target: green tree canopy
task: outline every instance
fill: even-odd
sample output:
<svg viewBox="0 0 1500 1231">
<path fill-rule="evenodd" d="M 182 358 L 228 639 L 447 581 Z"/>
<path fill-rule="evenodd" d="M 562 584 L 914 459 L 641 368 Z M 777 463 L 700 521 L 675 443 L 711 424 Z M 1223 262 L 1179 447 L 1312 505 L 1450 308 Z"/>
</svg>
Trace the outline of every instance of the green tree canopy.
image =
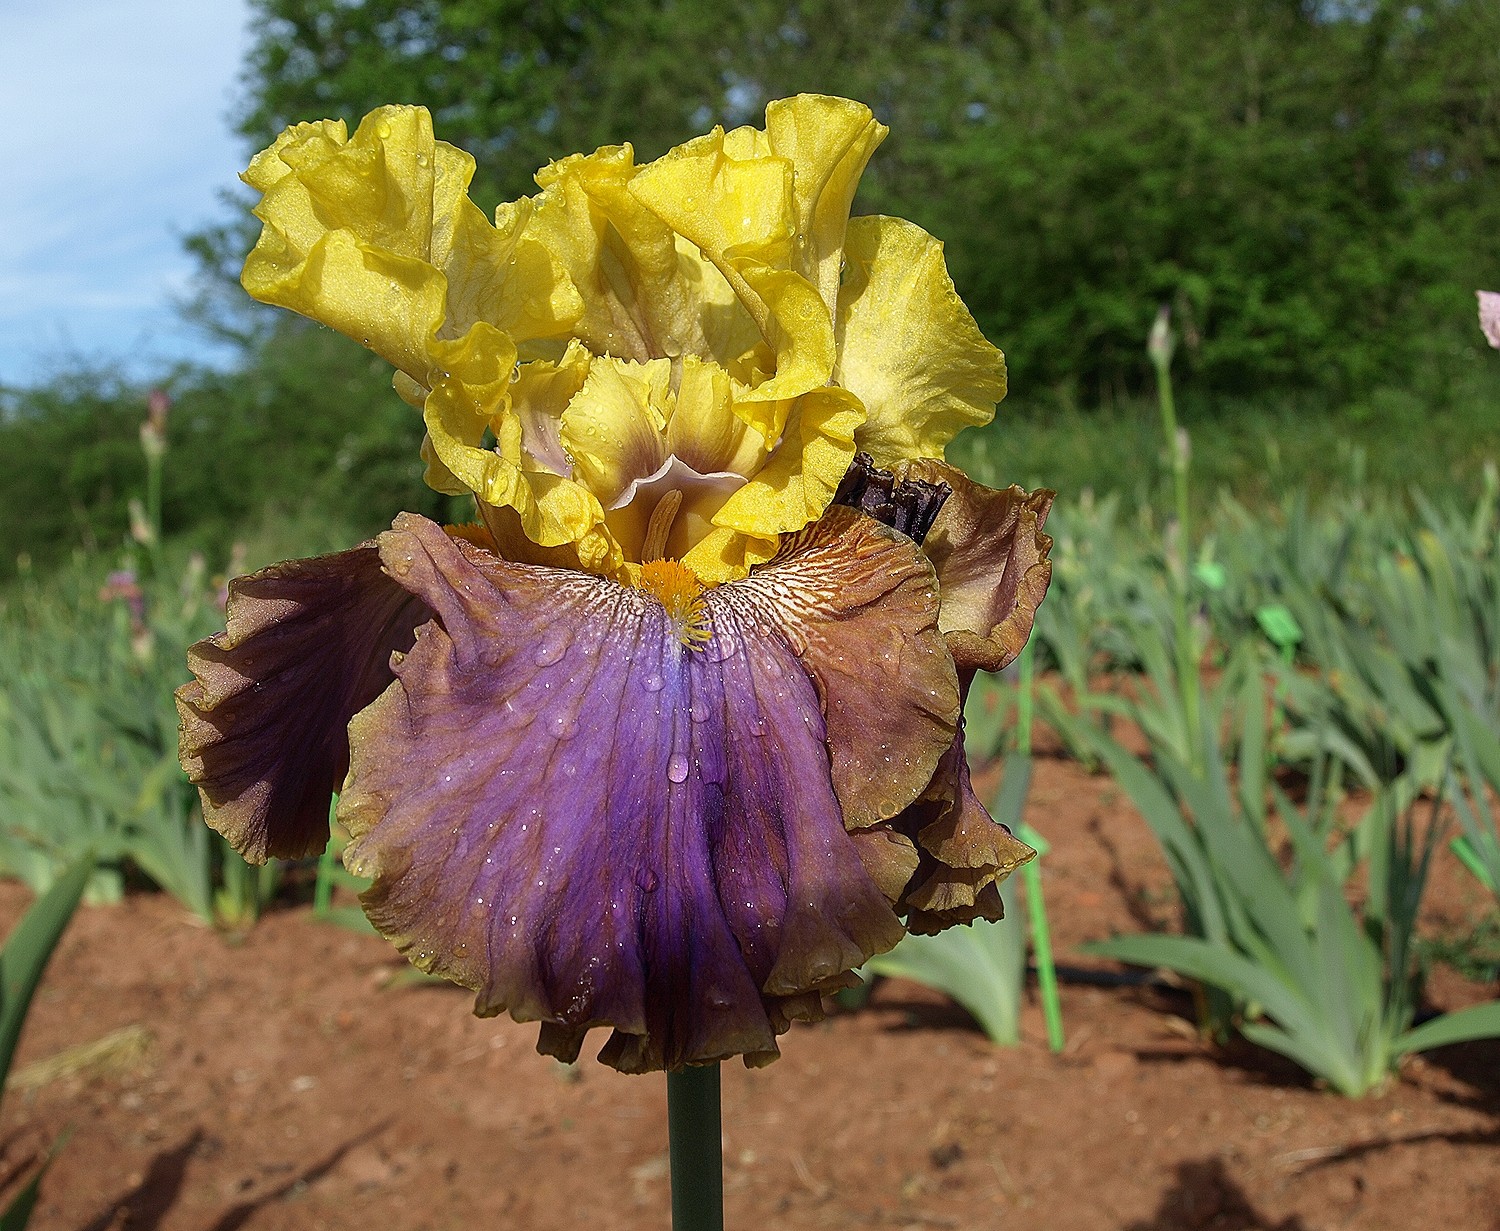
<svg viewBox="0 0 1500 1231">
<path fill-rule="evenodd" d="M 1435 387 L 1476 354 L 1470 284 L 1489 270 L 1500 281 L 1500 7 L 1487 0 L 1445 0 L 1419 5 L 1362 0 L 749 0 L 734 6 L 689 0 L 259 0 L 239 129 L 257 149 L 291 121 L 332 116 L 353 122 L 380 102 L 420 102 L 432 108 L 440 135 L 476 155 L 475 199 L 491 205 L 531 190 L 530 173 L 555 156 L 629 139 L 645 158 L 712 124 L 753 120 L 769 98 L 808 89 L 867 100 L 893 131 L 862 190 L 861 209 L 905 213 L 945 239 L 960 289 L 1011 359 L 1014 388 L 1051 389 L 1085 402 L 1137 387 L 1146 373 L 1141 341 L 1159 302 L 1173 302 L 1186 333 L 1185 367 L 1200 387 L 1228 391 L 1309 386 L 1342 393 L 1419 380 Z"/>
</svg>

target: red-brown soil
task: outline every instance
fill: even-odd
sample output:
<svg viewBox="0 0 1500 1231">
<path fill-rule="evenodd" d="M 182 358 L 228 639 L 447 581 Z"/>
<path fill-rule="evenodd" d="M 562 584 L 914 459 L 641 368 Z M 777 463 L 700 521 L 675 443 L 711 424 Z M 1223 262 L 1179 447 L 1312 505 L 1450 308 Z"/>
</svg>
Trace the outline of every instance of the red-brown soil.
<svg viewBox="0 0 1500 1231">
<path fill-rule="evenodd" d="M 43 1231 L 247 1231 L 662 1228 L 669 1222 L 663 1079 L 622 1077 L 588 1059 L 569 1070 L 532 1052 L 534 1028 L 472 1018 L 467 993 L 442 987 L 389 985 L 402 964 L 382 940 L 315 921 L 306 908 L 278 909 L 237 942 L 195 925 L 167 898 L 146 895 L 77 916 L 39 993 L 17 1060 L 21 1067 L 134 1025 L 149 1035 L 140 1053 L 85 1066 L 5 1098 L 0 1179 L 65 1130 L 72 1134 L 45 1180 L 33 1227 Z M 1028 1005 L 1023 1046 L 997 1049 L 942 997 L 900 981 L 881 985 L 868 1008 L 791 1031 L 780 1062 L 761 1072 L 724 1065 L 726 1208 L 730 1228 L 1034 1228 L 1061 1231 L 1215 1228 L 1233 1230 L 1500 1228 L 1500 1042 L 1452 1047 L 1412 1061 L 1386 1092 L 1355 1102 L 1318 1089 L 1290 1064 L 1242 1044 L 1221 1051 L 1198 1042 L 1185 994 L 1069 981 L 1062 990 L 1068 1045 L 1060 1056 L 1046 1050 L 1039 1008 Z M 1062 963 L 1096 969 L 1076 945 L 1170 913 L 1171 891 L 1148 833 L 1111 785 L 1064 760 L 1041 758 L 1028 818 L 1052 840 L 1046 891 Z M 1477 889 L 1446 870 L 1433 887 L 1428 931 L 1463 933 L 1486 909 Z M 1428 991 L 1434 1007 L 1451 1008 L 1495 995 L 1439 965 Z M 23 889 L 0 885 L 0 921 L 10 922 L 28 901 Z"/>
</svg>

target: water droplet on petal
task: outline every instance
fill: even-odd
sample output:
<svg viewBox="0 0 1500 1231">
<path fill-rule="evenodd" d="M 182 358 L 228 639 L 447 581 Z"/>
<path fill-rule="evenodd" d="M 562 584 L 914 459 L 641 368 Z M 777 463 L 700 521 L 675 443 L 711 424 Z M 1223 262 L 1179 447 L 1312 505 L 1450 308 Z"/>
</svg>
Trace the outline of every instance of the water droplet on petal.
<svg viewBox="0 0 1500 1231">
<path fill-rule="evenodd" d="M 665 684 L 664 678 L 660 673 L 652 672 L 644 676 L 641 681 L 644 689 L 649 692 L 657 692 L 661 691 Z"/>
<path fill-rule="evenodd" d="M 639 889 L 645 893 L 652 893 L 658 888 L 658 877 L 654 871 L 648 868 L 637 872 L 636 883 Z"/>
<path fill-rule="evenodd" d="M 685 781 L 688 775 L 689 766 L 686 757 L 679 753 L 674 753 L 669 759 L 667 767 L 667 776 L 672 783 L 681 783 Z"/>
</svg>

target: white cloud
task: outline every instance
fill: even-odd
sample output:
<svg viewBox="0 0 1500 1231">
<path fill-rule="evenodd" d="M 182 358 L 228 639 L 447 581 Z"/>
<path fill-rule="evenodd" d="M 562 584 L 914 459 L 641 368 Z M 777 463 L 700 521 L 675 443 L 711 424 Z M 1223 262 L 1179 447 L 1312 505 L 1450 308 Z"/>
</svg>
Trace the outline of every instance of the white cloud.
<svg viewBox="0 0 1500 1231">
<path fill-rule="evenodd" d="M 217 195 L 241 170 L 243 155 L 227 119 L 246 44 L 246 0 L 63 0 L 49 5 L 27 0 L 0 0 L 0 113 L 9 118 L 0 128 L 0 383 L 23 383 L 46 376 L 46 359 L 60 350 L 127 359 L 189 353 L 194 340 L 172 313 L 171 300 L 192 273 L 179 236 L 222 216 Z"/>
</svg>

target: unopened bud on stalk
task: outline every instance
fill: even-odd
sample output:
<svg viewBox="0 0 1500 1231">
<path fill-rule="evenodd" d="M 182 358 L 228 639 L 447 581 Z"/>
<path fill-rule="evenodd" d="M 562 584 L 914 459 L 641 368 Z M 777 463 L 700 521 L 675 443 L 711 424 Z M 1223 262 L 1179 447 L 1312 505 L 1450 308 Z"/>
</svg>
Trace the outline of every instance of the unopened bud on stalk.
<svg viewBox="0 0 1500 1231">
<path fill-rule="evenodd" d="M 142 503 L 138 498 L 132 497 L 128 503 L 131 537 L 138 543 L 144 546 L 150 546 L 156 538 Z"/>
<path fill-rule="evenodd" d="M 1149 335 L 1148 344 L 1148 354 L 1154 366 L 1161 372 L 1170 367 L 1177 340 L 1170 327 L 1170 307 L 1164 304 L 1159 309 Z"/>
<path fill-rule="evenodd" d="M 166 431 L 167 417 L 171 404 L 171 398 L 162 389 L 152 389 L 147 398 L 148 417 L 141 425 L 140 434 L 143 448 L 149 458 L 158 459 L 163 455 L 166 447 Z"/>
</svg>

